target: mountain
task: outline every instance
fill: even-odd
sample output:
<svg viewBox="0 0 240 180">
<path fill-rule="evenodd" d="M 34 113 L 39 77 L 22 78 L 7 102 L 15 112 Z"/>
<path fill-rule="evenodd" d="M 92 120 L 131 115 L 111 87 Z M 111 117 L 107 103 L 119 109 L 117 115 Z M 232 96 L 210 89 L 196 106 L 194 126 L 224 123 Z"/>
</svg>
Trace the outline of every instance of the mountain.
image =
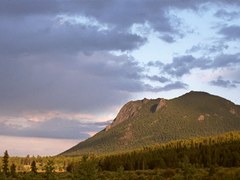
<svg viewBox="0 0 240 180">
<path fill-rule="evenodd" d="M 240 130 L 240 106 L 233 103 L 226 99 L 203 92 L 196 92 L 192 91 L 177 98 L 171 99 L 169 100 L 161 98 L 155 99 L 146 99 L 129 102 L 123 106 L 117 116 L 111 124 L 101 131 L 92 137 L 80 143 L 61 154 L 67 156 L 84 154 L 88 153 L 103 154 L 108 153 L 121 152 L 133 149 L 174 140 L 215 135 L 229 131 Z"/>
</svg>

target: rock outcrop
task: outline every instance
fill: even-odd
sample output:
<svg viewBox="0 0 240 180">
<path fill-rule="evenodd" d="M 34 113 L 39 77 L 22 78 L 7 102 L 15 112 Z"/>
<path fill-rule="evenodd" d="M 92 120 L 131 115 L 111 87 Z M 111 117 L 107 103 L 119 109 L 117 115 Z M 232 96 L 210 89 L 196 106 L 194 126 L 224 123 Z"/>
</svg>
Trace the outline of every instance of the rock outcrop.
<svg viewBox="0 0 240 180">
<path fill-rule="evenodd" d="M 205 116 L 201 114 L 198 118 L 198 122 L 199 120 L 200 122 L 205 120 Z"/>
<path fill-rule="evenodd" d="M 231 108 L 229 111 L 231 114 L 235 115 L 236 114 L 236 110 L 232 107 Z"/>
<path fill-rule="evenodd" d="M 107 126 L 105 130 L 107 131 L 113 127 L 117 125 L 130 118 L 132 118 L 136 116 L 141 108 L 142 108 L 143 104 L 145 104 L 150 101 L 149 100 L 145 98 L 143 100 L 133 101 L 131 101 L 124 105 L 119 112 L 117 116 L 110 125 Z"/>
<path fill-rule="evenodd" d="M 167 102 L 166 101 L 166 100 L 162 98 L 162 100 L 161 98 L 156 108 L 156 111 L 158 111 L 165 107 L 166 107 Z"/>
</svg>

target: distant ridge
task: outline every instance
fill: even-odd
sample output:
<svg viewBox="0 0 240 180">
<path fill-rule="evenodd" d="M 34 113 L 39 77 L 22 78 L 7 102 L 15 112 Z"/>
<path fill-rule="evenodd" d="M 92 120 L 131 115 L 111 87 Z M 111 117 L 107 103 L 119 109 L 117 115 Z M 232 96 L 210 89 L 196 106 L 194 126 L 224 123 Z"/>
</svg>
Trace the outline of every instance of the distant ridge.
<svg viewBox="0 0 240 180">
<path fill-rule="evenodd" d="M 153 99 L 146 99 L 129 102 L 123 106 L 117 116 L 112 123 L 103 130 L 92 137 L 80 143 L 61 154 L 62 155 L 70 156 L 91 153 L 100 154 L 118 152 L 124 151 L 173 140 L 184 139 L 214 135 L 227 132 L 229 131 L 240 130 L 240 106 L 235 104 L 230 101 L 218 96 L 212 95 L 205 92 L 200 92 L 192 91 L 179 97 L 168 100 L 163 98 Z"/>
</svg>

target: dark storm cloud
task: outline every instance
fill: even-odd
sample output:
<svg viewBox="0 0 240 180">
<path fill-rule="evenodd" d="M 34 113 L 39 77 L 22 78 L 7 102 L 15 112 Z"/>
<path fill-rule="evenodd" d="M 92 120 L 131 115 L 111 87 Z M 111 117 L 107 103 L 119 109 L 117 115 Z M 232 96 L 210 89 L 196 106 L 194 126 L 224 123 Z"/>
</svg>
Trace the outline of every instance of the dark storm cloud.
<svg viewBox="0 0 240 180">
<path fill-rule="evenodd" d="M 152 0 L 144 0 L 140 1 L 136 0 L 129 0 L 131 1 L 124 0 L 120 1 L 116 0 L 107 1 L 102 0 L 98 1 L 74 1 L 62 4 L 63 9 L 73 12 L 80 12 L 88 16 L 94 17 L 100 21 L 117 26 L 119 28 L 126 28 L 130 27 L 134 23 L 142 24 L 148 22 L 156 32 L 178 32 L 176 25 L 180 25 L 177 21 L 171 22 L 169 15 L 168 10 L 172 8 L 183 9 L 189 9 L 196 10 L 203 4 L 211 2 L 216 3 L 208 0 L 197 1 L 193 0 L 186 0 L 182 1 L 174 0 L 170 1 L 164 0 L 160 1 Z M 234 4 L 224 0 L 220 1 L 215 0 L 219 4 Z M 110 13 L 113 16 L 109 16 Z"/>
<path fill-rule="evenodd" d="M 38 111 L 41 112 L 54 111 L 92 113 L 97 113 L 107 109 L 110 107 L 127 101 L 130 95 L 134 92 L 171 90 L 168 85 L 162 88 L 154 88 L 156 87 L 147 88 L 143 80 L 146 78 L 144 74 L 144 68 L 136 61 L 130 57 L 126 56 L 115 56 L 108 53 L 101 52 L 88 55 L 81 53 L 77 55 L 55 54 L 50 54 L 27 55 L 12 59 L 0 59 L 0 108 L 0 115 L 18 115 L 24 112 Z M 156 81 L 166 83 L 171 81 L 165 77 L 155 75 L 146 77 L 152 81 Z"/>
<path fill-rule="evenodd" d="M 237 84 L 235 81 L 225 80 L 220 76 L 217 78 L 217 80 L 210 81 L 209 83 L 214 86 L 217 86 L 225 88 L 236 88 L 237 87 L 236 83 Z"/>
<path fill-rule="evenodd" d="M 81 51 L 84 52 L 100 51 L 105 50 L 122 50 L 120 51 L 132 50 L 144 44 L 146 39 L 137 35 L 124 32 L 120 32 L 116 30 L 99 30 L 99 28 L 95 26 L 79 25 L 81 24 L 60 23 L 59 20 L 50 19 L 47 17 L 32 17 L 30 18 L 25 18 L 21 21 L 4 19 L 0 18 L 1 22 L 0 31 L 0 54 L 10 55 L 27 53 L 29 54 L 33 53 L 46 52 L 52 53 L 53 52 L 59 52 L 72 53 Z"/>
<path fill-rule="evenodd" d="M 24 0 L 20 1 L 16 0 L 2 0 L 1 3 L 0 10 L 0 14 L 3 16 L 10 16 L 14 17 L 23 16 L 33 15 L 40 14 L 52 14 L 59 13 L 60 11 L 60 6 L 62 4 L 57 2 L 59 1 L 55 0 L 50 0 L 52 1 L 46 0 L 36 0 L 33 2 L 32 2 L 28 0 Z"/>
<path fill-rule="evenodd" d="M 240 38 L 240 26 L 234 25 L 230 26 L 224 27 L 218 32 L 221 34 L 226 38 L 224 39 L 231 40 L 239 40 Z"/>
<path fill-rule="evenodd" d="M 124 51 L 136 49 L 146 42 L 146 38 L 134 34 L 129 31 L 134 24 L 141 24 L 148 23 L 153 30 L 160 33 L 159 37 L 163 40 L 170 43 L 174 42 L 176 37 L 181 35 L 179 27 L 180 21 L 175 17 L 171 17 L 168 12 L 169 8 L 196 8 L 199 3 L 192 1 L 186 1 L 183 5 L 177 1 L 166 2 L 164 1 L 78 1 L 56 1 L 37 0 L 32 3 L 26 0 L 20 1 L 12 0 L 14 1 L 2 1 L 0 9 L 0 19 L 1 23 L 0 30 L 0 53 L 5 56 L 10 55 L 27 53 L 29 54 L 43 52 L 61 52 L 72 53 L 81 51 L 86 52 L 110 50 L 119 50 Z M 68 17 L 69 16 L 74 18 L 79 17 L 93 18 L 100 24 L 105 24 L 108 28 L 104 30 L 95 25 L 77 24 L 71 23 L 67 21 L 63 23 L 59 15 Z"/>
<path fill-rule="evenodd" d="M 171 43 L 175 41 L 177 37 L 182 37 L 183 35 L 180 28 L 181 20 L 170 15 L 168 11 L 172 8 L 183 9 L 198 9 L 199 5 L 206 3 L 207 1 L 196 2 L 192 0 L 180 1 L 156 1 L 152 0 L 136 1 L 86 1 L 61 1 L 55 0 L 51 1 L 43 0 L 37 0 L 33 3 L 26 0 L 21 1 L 13 0 L 5 0 L 1 2 L 0 11 L 0 19 L 1 23 L 0 30 L 0 54 L 9 55 L 28 53 L 49 52 L 62 52 L 71 53 L 80 51 L 85 52 L 112 50 L 119 50 L 124 51 L 136 49 L 146 42 L 146 38 L 134 34 L 129 31 L 134 24 L 142 24 L 147 23 L 154 31 L 159 32 L 159 37 L 164 41 Z M 68 22 L 61 23 L 58 21 L 59 15 L 64 16 L 93 18 L 100 24 L 104 24 L 109 28 L 100 30 L 96 25 L 76 24 Z"/>
<path fill-rule="evenodd" d="M 142 68 L 137 63 L 126 56 L 114 56 L 107 53 L 95 53 L 91 55 L 80 54 L 75 56 L 60 54 L 56 55 L 36 55 L 19 57 L 18 59 L 0 59 L 0 108 L 0 112 L 19 112 L 35 110 L 45 111 L 50 110 L 75 111 L 86 112 L 98 112 L 110 106 L 126 101 L 131 92 L 141 92 L 144 88 L 141 79 Z"/>
<path fill-rule="evenodd" d="M 0 135 L 18 136 L 27 137 L 35 137 L 54 138 L 75 139 L 85 139 L 89 137 L 92 132 L 97 132 L 105 128 L 106 126 L 110 124 L 110 121 L 102 122 L 91 123 L 87 122 L 79 122 L 78 120 L 60 119 L 51 119 L 46 121 L 40 122 L 33 122 L 30 127 L 21 128 L 11 125 L 7 125 L 2 122 L 0 122 Z"/>
<path fill-rule="evenodd" d="M 16 59 L 0 59 L 0 79 L 1 83 L 0 88 L 0 115 L 19 116 L 24 112 L 36 111 L 41 112 L 52 111 L 56 110 L 66 112 L 88 112 L 90 113 L 101 112 L 119 103 L 126 102 L 131 92 L 136 92 L 149 91 L 154 92 L 167 91 L 179 89 L 186 89 L 187 85 L 179 81 L 169 83 L 161 87 L 153 87 L 142 82 L 143 74 L 144 69 L 133 59 L 127 56 L 116 56 L 106 53 L 100 52 L 87 55 L 81 53 L 73 56 L 64 54 L 39 54 L 22 56 Z M 33 137 L 47 137 L 56 138 L 83 139 L 89 137 L 88 132 L 94 131 L 98 131 L 104 128 L 109 122 L 99 123 L 81 123 L 77 120 L 61 119 L 54 119 L 34 124 L 30 123 L 30 128 L 21 128 L 13 124 L 7 125 L 1 122 L 0 131 L 2 135 L 22 136 Z M 162 76 L 149 76 L 148 79 L 164 82 L 169 82 L 168 79 Z"/>
<path fill-rule="evenodd" d="M 75 0 L 71 1 L 50 0 L 35 0 L 33 3 L 28 0 L 20 0 L 22 1 L 14 0 L 2 0 L 1 3 L 0 11 L 2 15 L 17 15 L 15 16 L 24 15 L 29 15 L 49 13 L 74 13 L 72 14 L 80 13 L 84 13 L 93 16 L 100 17 L 106 21 L 112 21 L 111 18 L 106 15 L 109 11 L 109 14 L 113 12 L 117 13 L 115 18 L 122 19 L 119 15 L 124 16 L 125 11 L 126 17 L 131 14 L 136 16 L 128 17 L 135 20 L 137 15 L 141 17 L 137 18 L 140 19 L 148 12 L 152 11 L 152 15 L 153 14 L 158 12 L 153 12 L 162 8 L 174 7 L 182 9 L 190 8 L 191 9 L 195 9 L 199 7 L 199 5 L 209 2 L 214 2 L 226 4 L 239 4 L 239 1 L 219 0 L 212 1 L 206 0 L 199 1 L 191 0 L 186 0 L 182 1 L 174 0 L 169 1 L 167 0 L 158 1 L 152 0 L 144 0 L 140 1 L 134 0 L 127 1 L 127 0 L 120 1 L 116 0 L 111 0 L 107 1 L 103 0 L 91 1 L 79 1 Z M 129 10 L 134 8 L 135 13 Z"/>
<path fill-rule="evenodd" d="M 102 1 L 104 0 L 96 1 L 70 1 L 66 2 L 62 1 L 48 1 L 44 0 L 42 1 L 38 0 L 33 3 L 29 3 L 29 1 L 20 1 L 22 2 L 16 1 L 3 1 L 1 4 L 1 14 L 5 15 L 9 15 L 17 16 L 21 15 L 25 16 L 32 15 L 36 15 L 48 13 L 54 15 L 59 14 L 78 15 L 82 15 L 95 18 L 101 23 L 107 23 L 119 27 L 123 28 L 127 28 L 131 26 L 135 23 L 143 23 L 148 20 L 156 29 L 160 29 L 166 32 L 172 29 L 168 22 L 168 18 L 164 15 L 163 7 L 169 6 L 169 3 L 160 2 L 152 1 L 141 1 L 143 2 L 135 1 Z M 156 19 L 161 20 L 160 22 L 155 22 Z M 134 6 L 134 10 L 132 9 Z"/>
<path fill-rule="evenodd" d="M 147 41 L 146 39 L 135 34 L 129 33 L 129 29 L 135 24 L 143 24 L 147 23 L 153 30 L 160 33 L 159 38 L 167 42 L 171 43 L 175 41 L 176 37 L 180 37 L 183 35 L 180 28 L 181 21 L 177 18 L 170 15 L 168 11 L 172 8 L 183 9 L 198 9 L 199 5 L 203 4 L 207 1 L 195 1 L 191 0 L 181 1 L 157 1 L 153 0 L 135 1 L 136 0 L 128 1 L 106 1 L 102 0 L 98 1 L 61 1 L 55 0 L 51 1 L 45 0 L 38 0 L 31 2 L 25 0 L 21 1 L 13 0 L 5 0 L 1 2 L 0 10 L 1 24 L 0 34 L 1 32 L 1 47 L 2 51 L 9 51 L 9 47 L 12 53 L 16 52 L 28 53 L 41 50 L 48 51 L 54 50 L 65 51 L 74 50 L 78 51 L 111 50 L 131 50 L 137 48 Z M 70 23 L 59 25 L 55 20 L 59 15 L 64 16 L 93 18 L 100 24 L 107 24 L 108 30 L 100 31 L 96 27 L 79 25 Z"/>
</svg>

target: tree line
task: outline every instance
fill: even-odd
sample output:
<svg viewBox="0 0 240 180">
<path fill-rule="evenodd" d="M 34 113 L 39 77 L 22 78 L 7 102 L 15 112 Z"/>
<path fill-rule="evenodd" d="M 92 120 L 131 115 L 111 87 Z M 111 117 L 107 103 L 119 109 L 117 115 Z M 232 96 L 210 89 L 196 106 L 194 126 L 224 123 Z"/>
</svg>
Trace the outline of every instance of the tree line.
<svg viewBox="0 0 240 180">
<path fill-rule="evenodd" d="M 17 166 L 13 163 L 10 165 L 9 164 L 9 155 L 7 150 L 6 150 L 2 159 L 2 174 L 1 174 L 3 179 L 7 179 L 9 177 L 13 178 L 17 178 L 18 176 L 16 169 Z M 49 179 L 52 175 L 53 177 L 54 165 L 53 161 L 49 159 L 44 167 L 45 171 L 45 175 L 46 179 Z M 37 165 L 35 160 L 34 160 L 31 162 L 30 171 L 32 175 L 36 175 L 38 172 Z M 10 167 L 10 169 L 9 170 L 9 165 Z M 0 178 L 1 180 L 1 176 Z"/>
<path fill-rule="evenodd" d="M 125 153 L 121 153 L 113 155 L 103 157 L 98 160 L 100 168 L 104 170 L 116 171 L 121 165 L 126 170 L 141 170 L 161 168 L 179 168 L 183 162 L 188 162 L 196 167 L 209 167 L 213 166 L 232 167 L 236 167 L 240 166 L 240 132 L 231 132 L 226 134 L 219 136 L 203 138 L 198 138 L 190 140 L 185 140 L 175 141 L 160 145 L 156 145 L 151 147 L 146 147 L 142 149 Z"/>
</svg>

